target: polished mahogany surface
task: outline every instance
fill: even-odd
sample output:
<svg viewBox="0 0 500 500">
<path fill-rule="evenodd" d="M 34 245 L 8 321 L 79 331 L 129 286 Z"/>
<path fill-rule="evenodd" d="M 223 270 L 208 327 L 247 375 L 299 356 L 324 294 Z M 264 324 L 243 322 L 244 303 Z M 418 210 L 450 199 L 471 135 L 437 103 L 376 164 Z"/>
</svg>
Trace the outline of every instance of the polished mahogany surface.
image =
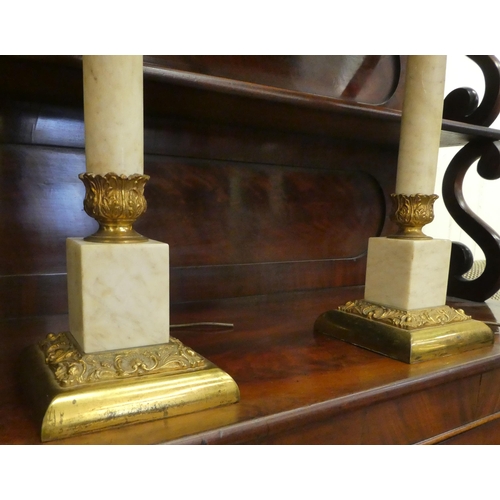
<svg viewBox="0 0 500 500">
<path fill-rule="evenodd" d="M 288 57 L 145 57 L 145 173 L 152 176 L 145 189 L 149 208 L 134 227 L 148 237 L 170 243 L 172 323 L 207 321 L 234 323 L 234 329 L 174 329 L 174 335 L 233 376 L 241 389 L 242 402 L 227 407 L 67 440 L 76 443 L 419 443 L 463 439 L 480 425 L 493 425 L 500 407 L 495 391 L 499 375 L 499 346 L 413 366 L 409 366 L 311 332 L 319 314 L 362 295 L 368 237 L 387 234 L 394 229 L 389 219 L 390 195 L 394 190 L 405 65 L 404 56 L 346 56 L 337 60 L 304 56 Z M 81 61 L 78 57 L 0 57 L 0 229 L 0 443 L 39 443 L 39 427 L 31 418 L 16 379 L 22 349 L 43 339 L 47 333 L 68 330 L 64 239 L 93 233 L 96 223 L 83 212 L 83 186 L 76 176 L 85 170 Z M 500 132 L 477 125 L 443 121 L 442 145 L 462 144 L 472 138 L 499 139 Z M 497 314 L 486 306 L 464 303 L 465 309 L 489 320 Z"/>
<path fill-rule="evenodd" d="M 233 405 L 182 416 L 100 432 L 55 442 L 69 444 L 199 443 L 224 444 L 234 443 L 389 444 L 440 442 L 500 417 L 500 400 L 498 390 L 500 379 L 500 347 L 496 341 L 494 346 L 414 365 L 405 364 L 325 336 L 312 334 L 313 324 L 318 315 L 351 299 L 362 297 L 362 287 L 310 291 L 172 305 L 172 323 L 207 321 L 234 323 L 234 328 L 202 327 L 172 330 L 172 334 L 229 373 L 236 380 L 241 392 L 241 401 Z M 23 399 L 17 381 L 19 357 L 23 348 L 43 339 L 48 332 L 67 330 L 67 317 L 63 315 L 25 318 L 0 321 L 0 443 L 39 443 L 39 429 Z M 497 303 L 480 304 L 454 302 L 476 318 L 499 322 L 500 308 Z"/>
<path fill-rule="evenodd" d="M 218 70 L 198 74 L 164 66 L 145 60 L 145 173 L 151 176 L 145 191 L 149 209 L 134 226 L 145 236 L 170 244 L 171 266 L 171 296 L 174 301 L 201 300 L 363 284 L 368 238 L 391 231 L 387 208 L 394 185 L 397 148 L 375 121 L 361 115 L 352 121 L 348 112 L 357 103 L 298 91 L 213 76 Z M 4 237 L 0 252 L 0 318 L 67 312 L 65 273 L 65 238 L 91 235 L 97 224 L 82 211 L 84 188 L 77 175 L 85 170 L 83 114 L 81 104 L 81 62 L 76 58 L 0 57 L 0 120 L 0 180 L 4 188 L 0 201 L 2 212 L 0 228 Z M 257 61 L 262 67 L 259 78 L 274 68 L 267 59 L 248 59 L 253 74 Z M 360 144 L 357 137 L 367 129 L 383 138 L 383 147 L 372 139 Z M 397 117 L 393 109 L 363 105 L 366 112 Z M 224 65 L 240 73 L 247 59 L 229 58 Z M 377 93 L 383 86 L 379 78 L 367 78 L 365 88 Z M 204 59 L 207 68 L 222 66 L 222 59 Z M 388 58 L 381 66 L 393 60 L 393 75 L 399 71 L 399 59 Z M 315 64 L 319 69 L 319 60 L 305 58 L 300 64 Z M 400 83 L 392 91 L 400 96 Z M 352 67 L 361 62 L 353 58 Z M 323 72 L 333 71 L 327 64 Z"/>
<path fill-rule="evenodd" d="M 396 106 L 400 101 L 392 98 L 399 82 L 401 70 L 400 56 L 362 55 L 353 56 L 337 55 L 302 56 L 298 55 L 274 56 L 191 56 L 145 56 L 145 63 L 149 65 L 163 67 L 200 74 L 208 75 L 307 93 L 371 104 L 383 104 L 392 99 L 391 106 Z"/>
<path fill-rule="evenodd" d="M 186 62 L 186 56 L 145 56 L 144 81 L 145 117 L 170 115 L 200 122 L 206 121 L 236 125 L 359 140 L 394 146 L 398 144 L 406 62 L 406 56 L 382 56 L 375 72 L 362 63 L 360 73 L 365 78 L 355 79 L 357 87 L 363 81 L 363 88 L 356 91 L 379 96 L 388 92 L 386 101 L 381 102 L 378 98 L 367 99 L 373 104 L 366 104 L 351 96 L 339 95 L 332 80 L 321 81 L 321 74 L 330 74 L 343 68 L 359 64 L 359 57 L 370 58 L 374 56 L 341 56 L 334 65 L 320 68 L 330 60 L 311 56 L 294 56 L 280 82 L 274 80 L 277 70 L 270 62 L 272 56 L 231 56 L 226 61 L 218 56 L 190 56 Z M 83 104 L 83 93 L 81 59 L 77 56 L 0 56 L 0 89 L 1 109 L 11 102 L 36 104 L 37 109 L 43 113 L 46 107 L 59 106 L 59 117 L 68 113 L 74 116 Z M 444 119 L 441 146 L 459 145 L 479 137 L 499 139 L 500 131 L 469 123 Z M 292 90 L 297 83 L 297 62 L 317 68 L 312 75 L 302 75 L 301 90 Z M 244 81 L 250 71 L 245 69 L 246 64 L 250 65 L 252 75 L 265 75 L 263 83 Z M 316 93 L 311 89 L 319 81 L 328 87 L 328 92 Z M 202 61 L 203 72 L 198 72 L 193 60 Z M 10 125 L 1 130 L 2 135 L 11 135 Z M 216 76 L 225 71 L 238 79 Z"/>
</svg>

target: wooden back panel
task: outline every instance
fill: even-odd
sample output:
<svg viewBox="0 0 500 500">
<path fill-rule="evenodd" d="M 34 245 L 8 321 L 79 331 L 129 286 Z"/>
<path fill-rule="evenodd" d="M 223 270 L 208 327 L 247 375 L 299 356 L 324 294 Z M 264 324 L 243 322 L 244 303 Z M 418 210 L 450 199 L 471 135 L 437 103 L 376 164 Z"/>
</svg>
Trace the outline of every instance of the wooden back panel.
<svg viewBox="0 0 500 500">
<path fill-rule="evenodd" d="M 146 187 L 148 210 L 134 227 L 145 236 L 169 243 L 171 252 L 171 297 L 174 302 L 201 300 L 363 284 L 367 239 L 390 230 L 387 212 L 389 194 L 394 189 L 398 126 L 393 108 L 386 108 L 383 131 L 370 117 L 373 109 L 383 111 L 384 107 L 345 107 L 342 101 L 287 89 L 283 90 L 242 82 L 236 91 L 227 89 L 227 81 L 214 78 L 215 68 L 201 82 L 177 70 L 186 60 L 158 57 L 145 73 L 145 172 L 152 177 Z M 81 105 L 81 66 L 73 59 L 37 59 L 0 57 L 0 158 L 1 206 L 0 285 L 0 317 L 66 312 L 65 238 L 90 235 L 97 224 L 82 211 L 83 185 L 76 176 L 85 170 L 83 116 Z M 383 96 L 396 107 L 401 91 L 396 84 L 400 59 L 383 59 L 393 69 L 388 82 L 379 76 L 363 95 Z M 246 71 L 244 57 L 233 63 L 233 72 L 247 76 L 257 59 L 248 58 Z M 206 68 L 231 67 L 230 61 L 203 59 Z M 269 60 L 259 59 L 264 73 Z M 159 63 L 172 65 L 157 73 Z M 53 74 L 66 78 L 66 88 Z M 15 86 L 14 79 L 22 79 L 22 85 Z M 31 85 L 25 80 L 39 76 Z M 56 85 L 60 94 L 53 93 L 52 85 Z M 314 78 L 307 84 L 314 88 Z"/>
</svg>

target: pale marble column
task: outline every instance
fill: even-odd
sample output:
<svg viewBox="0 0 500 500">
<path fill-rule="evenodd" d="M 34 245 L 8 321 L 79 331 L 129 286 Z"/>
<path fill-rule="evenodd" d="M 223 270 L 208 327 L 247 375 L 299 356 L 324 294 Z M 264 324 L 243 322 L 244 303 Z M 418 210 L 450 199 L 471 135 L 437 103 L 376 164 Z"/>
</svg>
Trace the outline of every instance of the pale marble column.
<svg viewBox="0 0 500 500">
<path fill-rule="evenodd" d="M 169 343 L 169 244 L 148 240 L 121 242 L 119 238 L 103 242 L 87 241 L 80 238 L 68 238 L 67 244 L 68 293 L 70 332 L 84 352 L 87 353 Z M 112 172 L 121 176 L 142 175 L 144 162 L 143 99 L 143 69 L 142 56 L 83 56 L 84 88 L 84 106 L 87 173 L 102 176 Z M 130 199 L 102 188 L 95 197 L 96 204 L 123 204 L 120 208 L 125 212 L 132 207 L 127 204 L 138 203 L 133 196 Z"/>
<path fill-rule="evenodd" d="M 414 240 L 379 238 L 369 238 L 368 257 L 364 298 L 368 301 L 391 308 L 408 310 L 437 307 L 445 304 L 446 298 L 451 241 L 438 239 L 428 240 Z"/>
<path fill-rule="evenodd" d="M 407 310 L 437 307 L 445 305 L 451 244 L 449 240 L 415 239 L 371 238 L 369 242 L 366 279 L 365 284 L 365 300 L 392 308 Z M 441 130 L 446 62 L 446 56 L 410 56 L 408 60 L 396 186 L 396 194 L 402 195 L 433 194 L 434 189 Z"/>
<path fill-rule="evenodd" d="M 110 172 L 128 175 L 136 173 L 142 174 L 144 167 L 143 153 L 144 145 L 143 114 L 143 56 L 83 56 L 84 104 L 86 170 L 90 173 L 103 175 Z"/>
<path fill-rule="evenodd" d="M 169 342 L 169 248 L 167 244 L 151 240 L 143 243 L 113 244 L 86 242 L 79 238 L 69 238 L 67 242 L 69 321 L 72 335 L 86 353 L 151 345 Z"/>
<path fill-rule="evenodd" d="M 446 63 L 446 56 L 419 56 L 415 55 L 408 58 L 401 130 L 396 187 L 396 194 L 432 194 L 434 190 L 441 130 Z"/>
</svg>

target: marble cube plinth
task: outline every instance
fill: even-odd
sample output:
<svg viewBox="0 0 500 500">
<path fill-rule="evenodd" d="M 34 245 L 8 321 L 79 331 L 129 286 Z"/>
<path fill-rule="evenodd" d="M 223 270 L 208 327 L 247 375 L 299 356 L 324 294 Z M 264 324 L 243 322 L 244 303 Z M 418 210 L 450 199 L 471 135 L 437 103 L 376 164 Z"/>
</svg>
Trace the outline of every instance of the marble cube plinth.
<svg viewBox="0 0 500 500">
<path fill-rule="evenodd" d="M 146 242 L 120 244 L 87 242 L 80 238 L 68 238 L 67 246 L 68 296 L 70 332 L 85 353 L 128 348 L 166 343 L 169 341 L 169 248 L 168 244 L 150 240 Z"/>
<path fill-rule="evenodd" d="M 392 308 L 407 310 L 420 309 L 440 306 L 445 304 L 447 287 L 451 246 L 451 241 L 435 239 L 429 240 L 409 240 L 378 237 L 369 239 L 367 268 L 365 286 L 365 300 Z"/>
</svg>

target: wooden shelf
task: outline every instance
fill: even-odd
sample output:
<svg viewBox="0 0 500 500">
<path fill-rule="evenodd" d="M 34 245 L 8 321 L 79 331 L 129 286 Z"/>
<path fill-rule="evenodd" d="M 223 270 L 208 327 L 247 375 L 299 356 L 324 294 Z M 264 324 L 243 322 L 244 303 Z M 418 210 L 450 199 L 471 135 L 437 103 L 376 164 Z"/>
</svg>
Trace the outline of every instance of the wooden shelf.
<svg viewBox="0 0 500 500">
<path fill-rule="evenodd" d="M 500 379 L 500 346 L 497 339 L 495 346 L 415 365 L 408 365 L 312 332 L 313 323 L 318 315 L 348 300 L 362 296 L 362 287 L 347 288 L 172 305 L 172 323 L 211 321 L 234 323 L 234 329 L 178 329 L 175 336 L 233 376 L 241 390 L 241 401 L 237 404 L 193 414 L 76 437 L 60 441 L 65 444 L 204 443 L 218 444 L 241 443 L 277 443 L 395 444 L 429 442 L 445 442 L 453 438 L 465 441 L 468 432 L 479 433 L 482 425 L 488 424 L 490 442 L 500 442 L 500 432 L 490 430 L 500 416 L 500 402 L 497 389 Z M 67 330 L 67 316 L 43 316 L 1 322 L 0 351 L 1 394 L 0 419 L 0 442 L 4 444 L 35 444 L 39 442 L 38 430 L 16 384 L 16 365 L 23 348 L 43 339 L 47 333 Z M 500 320 L 500 306 L 496 304 L 455 303 L 477 319 Z"/>
<path fill-rule="evenodd" d="M 380 106 L 358 103 L 351 103 L 337 99 L 276 88 L 250 83 L 162 68 L 146 67 L 145 77 L 173 87 L 177 87 L 180 94 L 187 92 L 218 95 L 215 102 L 205 96 L 198 98 L 204 101 L 204 105 L 197 110 L 202 114 L 214 116 L 218 108 L 226 109 L 227 104 L 221 101 L 233 98 L 249 99 L 248 113 L 244 113 L 245 119 L 227 115 L 219 115 L 220 119 L 237 120 L 242 124 L 251 124 L 257 126 L 264 126 L 266 121 L 273 120 L 272 114 L 274 110 L 273 127 L 279 126 L 298 132 L 327 134 L 333 137 L 374 142 L 386 145 L 399 143 L 401 111 Z M 449 120 L 443 120 L 441 147 L 464 145 L 475 138 L 500 139 L 500 130 L 465 124 Z M 172 102 L 170 108 L 164 109 L 176 109 Z"/>
<path fill-rule="evenodd" d="M 327 136 L 333 139 L 375 143 L 381 146 L 397 147 L 399 140 L 401 113 L 400 109 L 392 109 L 387 105 L 371 105 L 220 77 L 161 67 L 147 62 L 144 67 L 145 83 L 145 116 L 191 119 L 240 127 L 267 128 L 284 132 Z M 82 106 L 83 98 L 81 64 L 77 57 L 24 57 L 2 56 L 0 60 L 0 95 L 7 99 L 46 102 L 46 105 L 25 105 L 25 113 L 33 115 L 33 121 L 40 117 L 58 115 L 74 121 L 83 119 Z M 464 145 L 472 139 L 484 138 L 494 140 L 500 139 L 500 130 L 444 120 L 441 147 Z M 77 138 L 73 136 L 69 145 L 83 147 L 83 134 Z M 10 136 L 11 141 L 27 139 Z M 36 86 L 31 85 L 31 81 L 38 81 Z"/>
<path fill-rule="evenodd" d="M 388 206 L 394 189 L 400 128 L 400 84 L 384 105 L 364 104 L 311 92 L 157 65 L 153 60 L 145 65 L 145 115 L 146 172 L 152 177 L 148 187 L 148 211 L 135 228 L 144 235 L 170 244 L 171 253 L 171 323 L 208 321 L 234 323 L 234 329 L 178 329 L 173 335 L 232 375 L 242 391 L 240 403 L 193 414 L 67 439 L 63 443 L 218 443 L 396 443 L 500 442 L 500 346 L 497 339 L 493 347 L 410 366 L 324 336 L 313 335 L 313 324 L 320 314 L 363 295 L 366 255 L 367 238 L 391 232 Z M 0 80 L 3 204 L 3 270 L 0 282 L 0 444 L 38 444 L 39 426 L 31 417 L 17 380 L 22 349 L 43 340 L 48 333 L 68 331 L 67 308 L 64 243 L 67 236 L 88 236 L 93 222 L 81 210 L 82 186 L 77 175 L 84 170 L 81 60 L 76 57 L 0 57 Z M 462 145 L 473 139 L 499 140 L 500 131 L 444 120 L 441 146 Z M 500 320 L 500 305 L 451 301 L 479 320 Z"/>
</svg>

